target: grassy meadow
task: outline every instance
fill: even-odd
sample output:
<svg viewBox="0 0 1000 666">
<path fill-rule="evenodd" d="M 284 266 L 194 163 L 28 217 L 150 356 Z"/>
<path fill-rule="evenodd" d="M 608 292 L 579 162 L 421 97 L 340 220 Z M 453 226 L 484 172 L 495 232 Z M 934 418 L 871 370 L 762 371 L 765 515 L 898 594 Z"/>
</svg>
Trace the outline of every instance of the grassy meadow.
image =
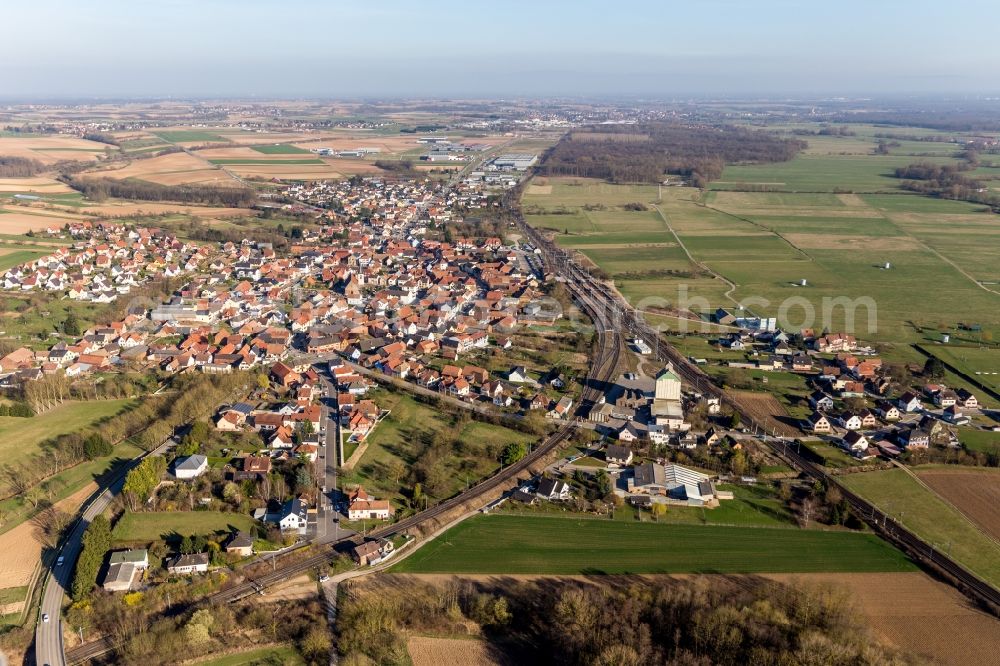
<svg viewBox="0 0 1000 666">
<path fill-rule="evenodd" d="M 570 574 L 681 573 L 877 572 L 914 570 L 914 565 L 898 552 L 871 534 L 778 528 L 685 525 L 578 518 L 495 515 L 479 515 L 462 522 L 422 548 L 392 569 L 399 573 Z"/>
<path fill-rule="evenodd" d="M 289 144 L 271 144 L 267 145 L 253 146 L 252 149 L 257 152 L 265 154 L 275 154 L 279 155 L 286 154 L 310 154 L 308 150 Z"/>
<path fill-rule="evenodd" d="M 117 543 L 135 543 L 168 540 L 177 536 L 190 536 L 229 532 L 236 530 L 249 531 L 254 527 L 255 522 L 249 515 L 211 511 L 178 511 L 174 512 L 144 512 L 138 513 L 126 512 L 113 528 L 113 540 Z"/>
<path fill-rule="evenodd" d="M 41 444 L 46 440 L 64 434 L 83 431 L 89 426 L 97 423 L 134 405 L 134 401 L 129 399 L 120 400 L 103 400 L 80 402 L 68 402 L 41 414 L 28 418 L 0 416 L 0 454 L 6 459 L 18 454 L 32 454 L 39 450 Z"/>
</svg>

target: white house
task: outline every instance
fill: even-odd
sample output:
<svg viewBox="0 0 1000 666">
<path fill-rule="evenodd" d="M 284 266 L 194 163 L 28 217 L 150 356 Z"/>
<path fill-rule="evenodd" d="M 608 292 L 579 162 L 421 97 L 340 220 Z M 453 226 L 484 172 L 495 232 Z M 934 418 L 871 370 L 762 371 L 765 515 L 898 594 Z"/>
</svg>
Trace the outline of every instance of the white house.
<svg viewBox="0 0 1000 666">
<path fill-rule="evenodd" d="M 210 559 L 208 553 L 196 553 L 177 556 L 171 559 L 167 567 L 168 572 L 172 574 L 188 574 L 202 572 L 207 572 Z"/>
<path fill-rule="evenodd" d="M 198 454 L 177 458 L 174 462 L 174 475 L 179 479 L 190 479 L 198 477 L 206 471 L 208 467 L 208 458 L 203 455 Z"/>
<path fill-rule="evenodd" d="M 378 500 L 373 498 L 364 491 L 363 487 L 360 486 L 349 495 L 348 516 L 349 520 L 387 520 L 392 516 L 393 510 L 388 500 Z"/>
<path fill-rule="evenodd" d="M 536 494 L 543 499 L 552 500 L 566 500 L 570 498 L 570 487 L 564 481 L 548 478 L 543 478 L 539 483 Z"/>
</svg>

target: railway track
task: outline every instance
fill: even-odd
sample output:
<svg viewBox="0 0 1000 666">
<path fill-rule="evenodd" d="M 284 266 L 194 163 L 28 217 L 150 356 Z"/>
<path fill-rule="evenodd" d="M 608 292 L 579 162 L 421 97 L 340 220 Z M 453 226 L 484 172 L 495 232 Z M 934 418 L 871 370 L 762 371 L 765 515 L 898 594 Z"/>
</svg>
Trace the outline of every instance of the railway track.
<svg viewBox="0 0 1000 666">
<path fill-rule="evenodd" d="M 625 303 L 615 291 L 578 265 L 569 253 L 528 225 L 518 213 L 517 218 L 522 232 L 539 249 L 550 265 L 555 266 L 567 283 L 575 283 L 575 292 L 585 292 L 593 305 L 611 316 L 611 325 L 631 337 L 642 339 L 653 349 L 657 360 L 671 363 L 683 381 L 702 394 L 719 398 L 721 403 L 740 414 L 741 420 L 751 428 L 758 428 L 766 433 L 772 429 L 771 417 L 745 404 L 736 397 L 724 392 L 700 369 L 660 337 L 629 304 Z M 804 475 L 837 487 L 857 515 L 877 533 L 916 561 L 942 576 L 968 597 L 995 615 L 1000 616 L 1000 591 L 986 582 L 887 515 L 871 503 L 847 489 L 821 467 L 793 452 L 782 440 L 765 436 L 764 440 L 776 456 Z"/>
</svg>

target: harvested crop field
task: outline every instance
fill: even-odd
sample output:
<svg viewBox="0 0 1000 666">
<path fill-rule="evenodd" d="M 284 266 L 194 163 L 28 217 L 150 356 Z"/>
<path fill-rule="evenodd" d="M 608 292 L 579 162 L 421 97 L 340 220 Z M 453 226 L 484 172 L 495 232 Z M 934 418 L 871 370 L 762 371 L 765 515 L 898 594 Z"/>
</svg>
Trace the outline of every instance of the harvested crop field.
<svg viewBox="0 0 1000 666">
<path fill-rule="evenodd" d="M 105 204 L 83 208 L 80 212 L 108 217 L 116 217 L 142 215 L 155 215 L 167 213 L 178 213 L 201 217 L 230 217 L 248 214 L 248 209 L 236 208 L 211 207 L 205 206 L 145 202 L 141 203 L 127 203 Z"/>
<path fill-rule="evenodd" d="M 239 186 L 238 182 L 220 169 L 213 167 L 202 160 L 186 153 L 173 153 L 167 155 L 141 160 L 136 160 L 123 168 L 86 172 L 83 177 L 122 179 L 132 178 L 167 185 L 176 185 L 193 183 L 216 184 L 223 186 Z"/>
<path fill-rule="evenodd" d="M 765 577 L 783 582 L 803 581 L 844 586 L 863 613 L 876 636 L 886 643 L 922 657 L 935 664 L 995 664 L 1000 650 L 1000 621 L 974 607 L 956 590 L 921 573 L 915 573 L 770 575 Z"/>
<path fill-rule="evenodd" d="M 23 234 L 29 231 L 43 230 L 50 226 L 62 227 L 66 223 L 80 218 L 76 216 L 68 214 L 64 216 L 35 214 L 20 212 L 12 212 L 8 210 L 0 210 L 0 233 L 9 234 Z"/>
<path fill-rule="evenodd" d="M 104 154 L 105 150 L 111 147 L 104 144 L 90 141 L 71 136 L 51 135 L 33 135 L 28 134 L 16 137 L 0 137 L 0 155 L 24 157 L 34 159 L 46 164 L 51 164 L 63 160 L 96 160 L 98 156 Z"/>
<path fill-rule="evenodd" d="M 53 179 L 41 177 L 31 177 L 29 178 L 0 178 L 0 192 L 31 192 L 42 194 L 69 193 L 73 192 L 72 188 L 61 182 Z"/>
<path fill-rule="evenodd" d="M 997 509 L 1000 504 L 1000 472 L 994 469 L 950 467 L 918 470 L 917 474 L 920 479 L 995 539 L 1000 539 L 1000 513 Z"/>
<path fill-rule="evenodd" d="M 793 437 L 802 434 L 798 429 L 789 424 L 789 416 L 787 411 L 777 398 L 771 393 L 751 391 L 726 391 L 747 407 L 749 411 L 764 417 L 770 428 L 774 429 L 778 434 Z"/>
<path fill-rule="evenodd" d="M 338 170 L 327 164 L 321 165 L 282 165 L 279 161 L 271 165 L 227 165 L 228 170 L 243 177 L 252 178 L 273 178 L 291 180 L 329 179 L 344 178 L 344 172 Z M 377 167 L 372 168 L 378 171 Z"/>
<path fill-rule="evenodd" d="M 407 648 L 414 666 L 445 666 L 498 665 L 504 662 L 495 658 L 485 641 L 473 638 L 461 639 L 414 636 L 407 639 Z"/>
<path fill-rule="evenodd" d="M 248 146 L 236 146 L 238 147 L 212 148 L 195 151 L 197 156 L 206 160 L 238 160 L 242 159 L 259 161 L 263 160 L 279 162 L 303 157 L 312 157 L 310 153 L 289 154 L 275 153 L 262 153 Z"/>
</svg>

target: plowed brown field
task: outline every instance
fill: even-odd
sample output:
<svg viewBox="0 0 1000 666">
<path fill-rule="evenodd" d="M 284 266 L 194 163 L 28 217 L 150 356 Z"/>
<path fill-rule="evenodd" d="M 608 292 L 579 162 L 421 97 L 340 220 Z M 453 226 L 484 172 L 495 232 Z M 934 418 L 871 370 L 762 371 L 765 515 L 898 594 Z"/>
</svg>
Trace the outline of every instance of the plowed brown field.
<svg viewBox="0 0 1000 666">
<path fill-rule="evenodd" d="M 918 477 L 996 540 L 1000 538 L 1000 472 L 994 469 L 952 467 L 948 468 L 917 470 Z"/>
</svg>

